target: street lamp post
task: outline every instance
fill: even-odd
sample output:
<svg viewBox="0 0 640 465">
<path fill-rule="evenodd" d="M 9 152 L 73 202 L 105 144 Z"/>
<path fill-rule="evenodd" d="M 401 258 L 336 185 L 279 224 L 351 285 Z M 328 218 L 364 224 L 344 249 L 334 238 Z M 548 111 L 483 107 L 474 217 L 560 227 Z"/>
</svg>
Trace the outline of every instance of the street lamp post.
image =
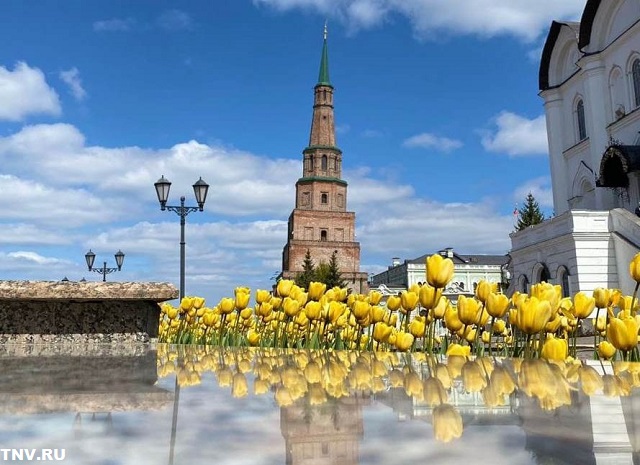
<svg viewBox="0 0 640 465">
<path fill-rule="evenodd" d="M 174 212 L 180 216 L 180 285 L 179 289 L 181 301 L 185 294 L 185 230 L 186 218 L 189 213 L 203 210 L 209 186 L 201 177 L 193 186 L 194 192 L 198 207 L 185 206 L 185 196 L 180 197 L 180 206 L 166 206 L 168 198 L 171 182 L 162 176 L 154 185 L 160 205 L 162 211 L 168 210 Z"/>
<path fill-rule="evenodd" d="M 193 187 L 198 207 L 185 206 L 185 197 L 181 195 L 180 202 L 180 206 L 166 206 L 167 201 L 171 184 L 163 175 L 154 185 L 160 205 L 162 211 L 168 210 L 174 212 L 180 216 L 180 279 L 179 296 L 181 301 L 185 294 L 185 230 L 186 218 L 189 213 L 203 210 L 209 186 L 201 177 L 194 183 Z M 176 373 L 174 403 L 172 418 L 172 426 L 170 444 L 169 461 L 169 465 L 173 465 L 177 426 L 180 387 Z"/>
<path fill-rule="evenodd" d="M 117 271 L 121 271 L 125 254 L 120 250 L 115 254 L 115 258 L 117 267 L 115 268 L 108 268 L 105 260 L 102 268 L 95 268 L 93 267 L 95 259 L 95 253 L 93 253 L 91 249 L 85 254 L 85 258 L 88 268 L 88 270 L 93 272 L 102 273 L 103 277 L 103 282 L 106 282 L 106 275 Z"/>
</svg>

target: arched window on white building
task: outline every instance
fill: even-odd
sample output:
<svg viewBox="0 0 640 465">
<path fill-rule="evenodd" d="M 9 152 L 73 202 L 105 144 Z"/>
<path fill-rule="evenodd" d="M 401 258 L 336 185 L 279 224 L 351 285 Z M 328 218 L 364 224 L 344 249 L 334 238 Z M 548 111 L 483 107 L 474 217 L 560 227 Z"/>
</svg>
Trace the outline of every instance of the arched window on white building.
<svg viewBox="0 0 640 465">
<path fill-rule="evenodd" d="M 634 107 L 640 107 L 640 58 L 636 58 L 633 62 L 631 68 L 631 78 L 633 90 Z"/>
<path fill-rule="evenodd" d="M 622 70 L 618 67 L 614 67 L 610 74 L 609 81 L 610 96 L 612 107 L 612 121 L 616 121 L 625 116 L 626 112 L 625 103 L 626 99 L 625 94 L 625 89 Z"/>
<path fill-rule="evenodd" d="M 578 142 L 579 142 L 587 138 L 586 122 L 585 117 L 585 112 L 584 103 L 582 99 L 578 99 L 578 100 L 575 106 L 575 114 L 577 134 L 578 138 Z"/>
<path fill-rule="evenodd" d="M 557 282 L 561 287 L 562 293 L 562 297 L 570 297 L 569 277 L 569 271 L 566 266 L 560 266 L 557 271 Z"/>
</svg>

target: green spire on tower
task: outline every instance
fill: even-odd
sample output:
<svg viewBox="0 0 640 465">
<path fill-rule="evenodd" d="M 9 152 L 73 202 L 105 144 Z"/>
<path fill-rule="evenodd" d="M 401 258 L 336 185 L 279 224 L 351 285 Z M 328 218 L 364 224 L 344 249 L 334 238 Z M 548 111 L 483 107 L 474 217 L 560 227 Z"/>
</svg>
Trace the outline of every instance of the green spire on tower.
<svg viewBox="0 0 640 465">
<path fill-rule="evenodd" d="M 324 35 L 323 47 L 320 66 L 318 82 L 317 85 L 326 85 L 331 86 L 329 75 L 328 53 L 327 44 L 327 25 L 325 21 L 323 37 Z"/>
</svg>

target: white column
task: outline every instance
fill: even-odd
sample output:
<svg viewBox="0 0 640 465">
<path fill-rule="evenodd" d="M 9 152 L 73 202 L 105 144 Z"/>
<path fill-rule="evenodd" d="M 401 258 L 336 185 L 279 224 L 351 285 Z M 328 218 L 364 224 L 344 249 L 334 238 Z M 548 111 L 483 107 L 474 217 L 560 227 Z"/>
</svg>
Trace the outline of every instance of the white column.
<svg viewBox="0 0 640 465">
<path fill-rule="evenodd" d="M 565 129 L 563 126 L 564 118 L 562 105 L 563 101 L 558 92 L 554 90 L 541 92 L 541 95 L 544 99 L 548 145 L 549 149 L 549 158 L 553 197 L 554 210 L 556 217 L 569 209 L 568 198 L 569 200 L 569 186 L 571 186 L 573 174 L 568 173 L 567 164 L 563 154 L 564 140 L 563 140 Z"/>
<path fill-rule="evenodd" d="M 602 156 L 608 144 L 608 135 L 606 130 L 607 122 L 607 112 L 609 95 L 606 76 L 605 67 L 598 55 L 583 57 L 579 62 L 584 71 L 585 109 L 586 124 L 590 143 L 590 159 L 587 163 L 598 174 Z M 596 188 L 596 209 L 607 210 L 611 202 L 611 194 L 608 189 Z"/>
</svg>

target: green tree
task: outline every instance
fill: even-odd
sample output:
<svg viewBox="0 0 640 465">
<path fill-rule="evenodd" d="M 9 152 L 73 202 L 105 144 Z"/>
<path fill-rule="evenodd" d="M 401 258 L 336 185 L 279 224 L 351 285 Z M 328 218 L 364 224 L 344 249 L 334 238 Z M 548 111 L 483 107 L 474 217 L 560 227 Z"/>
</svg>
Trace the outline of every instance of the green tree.
<svg viewBox="0 0 640 465">
<path fill-rule="evenodd" d="M 542 223 L 545 219 L 543 214 L 541 211 L 538 203 L 530 191 L 525 199 L 525 203 L 522 208 L 518 210 L 518 221 L 516 227 L 516 231 L 521 231 L 530 226 Z"/>
<path fill-rule="evenodd" d="M 303 271 L 296 276 L 295 281 L 296 285 L 308 291 L 309 283 L 316 280 L 316 271 L 314 263 L 313 263 L 309 249 L 307 249 L 303 263 Z"/>
<path fill-rule="evenodd" d="M 345 287 L 347 284 L 342 278 L 337 259 L 337 253 L 335 250 L 331 256 L 328 264 L 322 262 L 316 271 L 316 280 L 325 283 L 328 289 L 334 287 Z"/>
</svg>

